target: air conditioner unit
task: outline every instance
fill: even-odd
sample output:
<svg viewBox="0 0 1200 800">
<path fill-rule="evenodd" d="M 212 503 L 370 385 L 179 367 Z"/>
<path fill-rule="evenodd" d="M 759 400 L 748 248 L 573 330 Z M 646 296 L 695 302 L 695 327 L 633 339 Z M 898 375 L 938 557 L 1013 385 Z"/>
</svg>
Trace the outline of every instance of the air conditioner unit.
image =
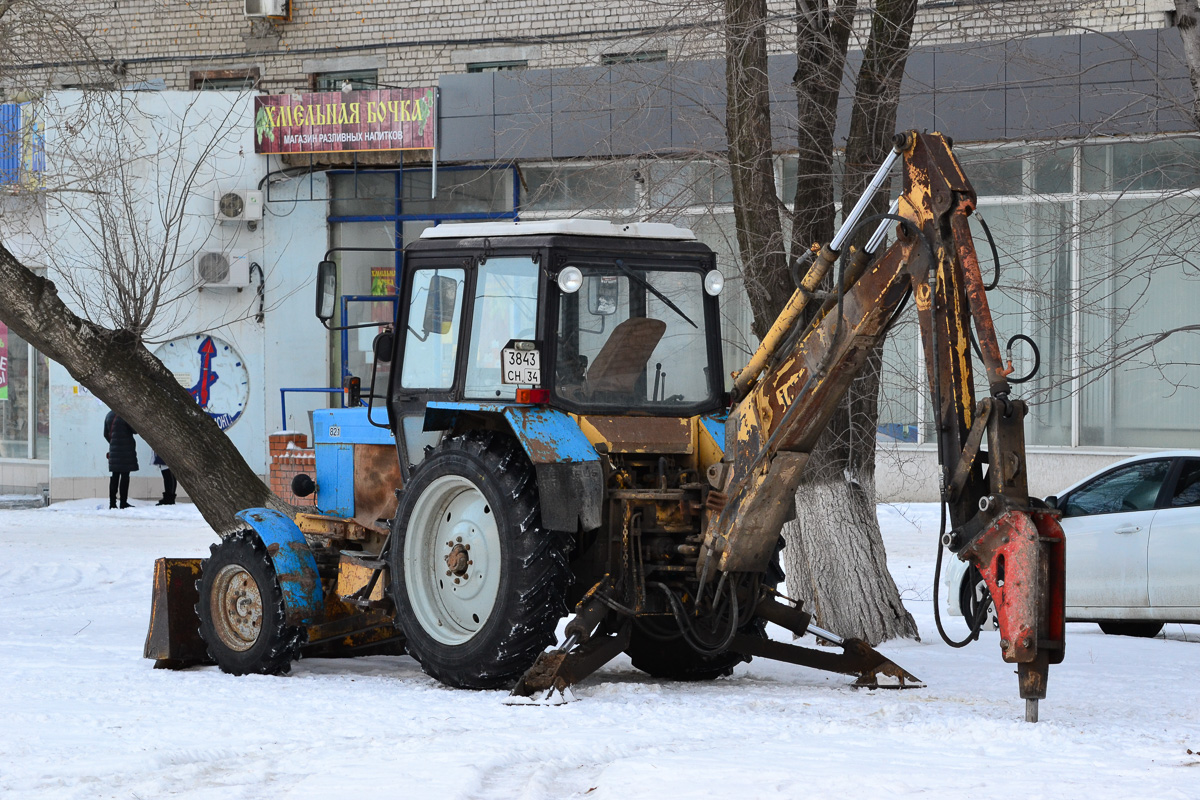
<svg viewBox="0 0 1200 800">
<path fill-rule="evenodd" d="M 218 222 L 252 221 L 262 220 L 263 193 L 259 191 L 235 190 L 236 191 L 217 192 L 215 197 L 214 212 Z"/>
<path fill-rule="evenodd" d="M 209 250 L 197 252 L 194 258 L 194 272 L 197 285 L 201 288 L 242 288 L 250 285 L 250 265 L 248 253 L 243 252 Z"/>
<path fill-rule="evenodd" d="M 244 17 L 259 17 L 290 18 L 289 9 L 289 0 L 244 0 Z"/>
</svg>

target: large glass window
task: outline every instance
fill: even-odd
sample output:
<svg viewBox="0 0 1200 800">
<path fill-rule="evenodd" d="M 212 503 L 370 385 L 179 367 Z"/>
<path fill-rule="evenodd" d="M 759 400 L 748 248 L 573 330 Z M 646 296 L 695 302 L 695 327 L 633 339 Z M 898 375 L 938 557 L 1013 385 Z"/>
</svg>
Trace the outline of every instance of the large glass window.
<svg viewBox="0 0 1200 800">
<path fill-rule="evenodd" d="M 962 147 L 955 150 L 979 196 L 979 212 L 989 223 L 1002 261 L 999 287 L 988 294 L 1002 348 L 1013 334 L 1030 335 L 1040 351 L 1041 367 L 1033 381 L 1014 388 L 1030 405 L 1029 444 L 1062 446 L 1169 447 L 1200 446 L 1200 381 L 1195 353 L 1200 352 L 1200 332 L 1191 331 L 1200 297 L 1200 229 L 1192 223 L 1200 212 L 1200 138 L 1164 138 L 1153 140 L 1118 140 L 1099 144 Z M 881 438 L 896 438 L 897 409 L 918 406 L 917 387 L 887 377 L 911 368 L 916 347 L 894 336 L 886 351 L 881 405 Z M 1013 346 L 1014 375 L 1024 375 L 1033 367 L 1033 352 L 1025 343 Z M 972 225 L 986 281 L 991 279 L 991 258 L 981 226 Z"/>
<path fill-rule="evenodd" d="M 478 270 L 466 378 L 466 396 L 474 398 L 514 398 L 516 386 L 503 384 L 501 378 L 501 351 L 511 339 L 534 339 L 537 332 L 537 296 L 539 269 L 529 257 L 513 258 L 489 258 Z"/>
<path fill-rule="evenodd" d="M 704 306 L 703 274 L 698 271 L 659 270 L 643 265 L 598 267 L 583 265 L 584 285 L 578 292 L 561 295 L 558 333 L 559 341 L 555 385 L 558 395 L 569 402 L 627 408 L 665 409 L 702 404 L 714 398 L 713 373 L 709 363 Z"/>
<path fill-rule="evenodd" d="M 49 459 L 48 360 L 0 322 L 0 458 Z"/>
<path fill-rule="evenodd" d="M 330 173 L 330 220 L 334 260 L 340 264 L 339 288 L 343 295 L 358 298 L 347 304 L 346 324 L 378 321 L 382 325 L 392 321 L 392 300 L 374 302 L 373 297 L 391 297 L 403 268 L 403 247 L 418 238 L 423 229 L 441 222 L 515 218 L 514 173 L 512 168 L 448 167 L 437 171 L 438 198 L 431 198 L 432 169 L 423 167 L 407 169 L 362 170 Z M 368 328 L 331 336 L 332 362 L 335 366 L 334 385 L 339 385 L 344 375 L 359 375 L 366 382 L 371 370 L 372 351 L 370 345 L 379 328 Z M 378 386 L 386 378 L 382 366 Z"/>
</svg>

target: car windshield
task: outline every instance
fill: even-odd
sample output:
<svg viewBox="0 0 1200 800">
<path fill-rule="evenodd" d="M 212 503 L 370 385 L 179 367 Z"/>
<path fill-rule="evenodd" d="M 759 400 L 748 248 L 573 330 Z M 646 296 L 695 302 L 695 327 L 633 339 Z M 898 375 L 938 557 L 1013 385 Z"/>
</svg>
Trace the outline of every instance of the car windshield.
<svg viewBox="0 0 1200 800">
<path fill-rule="evenodd" d="M 558 397 L 578 405 L 665 410 L 709 402 L 714 396 L 704 309 L 703 273 L 691 270 L 669 270 L 622 262 L 603 267 L 580 267 L 584 281 L 580 290 L 560 297 L 555 386 Z"/>
</svg>

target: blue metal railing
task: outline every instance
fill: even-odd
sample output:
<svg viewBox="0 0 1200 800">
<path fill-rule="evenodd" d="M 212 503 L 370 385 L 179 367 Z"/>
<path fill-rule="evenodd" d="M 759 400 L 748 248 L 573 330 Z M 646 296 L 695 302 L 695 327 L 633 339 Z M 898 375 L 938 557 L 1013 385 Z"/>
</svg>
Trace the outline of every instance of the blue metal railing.
<svg viewBox="0 0 1200 800">
<path fill-rule="evenodd" d="M 323 387 L 317 388 L 295 387 L 280 388 L 281 400 L 282 425 L 284 429 L 287 429 L 286 397 L 287 393 L 314 393 L 343 394 L 343 388 L 339 387 Z"/>
</svg>

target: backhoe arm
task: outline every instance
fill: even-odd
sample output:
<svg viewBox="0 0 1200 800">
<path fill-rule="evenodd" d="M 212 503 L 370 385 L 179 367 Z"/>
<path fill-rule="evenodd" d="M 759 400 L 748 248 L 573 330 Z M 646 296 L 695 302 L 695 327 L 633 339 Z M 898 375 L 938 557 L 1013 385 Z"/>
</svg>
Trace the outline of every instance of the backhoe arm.
<svg viewBox="0 0 1200 800">
<path fill-rule="evenodd" d="M 1063 653 L 1063 542 L 1056 511 L 1031 507 L 1026 480 L 1023 432 L 1024 403 L 1009 398 L 1008 371 L 1002 361 L 967 220 L 977 198 L 944 136 L 911 132 L 896 137 L 896 153 L 904 158 L 904 185 L 897 209 L 903 220 L 896 241 L 872 262 L 870 252 L 854 254 L 840 283 L 841 296 L 827 299 L 807 327 L 799 329 L 800 312 L 813 297 L 813 289 L 841 255 L 834 247 L 851 236 L 842 234 L 818 252 L 809 273 L 746 370 L 736 376 L 735 405 L 726 424 L 726 457 L 708 473 L 711 486 L 700 579 L 717 572 L 759 572 L 765 570 L 792 505 L 805 461 L 858 371 L 881 342 L 909 294 L 915 298 L 937 423 L 943 494 L 949 505 L 952 528 L 944 543 L 979 569 L 995 599 L 1004 660 L 1019 664 L 1021 695 L 1028 700 L 1027 714 L 1036 718 L 1036 700 L 1044 695 L 1048 664 L 1061 661 Z M 988 385 L 988 397 L 976 403 L 972 357 L 972 324 Z M 892 164 L 889 158 L 872 187 Z"/>
</svg>

